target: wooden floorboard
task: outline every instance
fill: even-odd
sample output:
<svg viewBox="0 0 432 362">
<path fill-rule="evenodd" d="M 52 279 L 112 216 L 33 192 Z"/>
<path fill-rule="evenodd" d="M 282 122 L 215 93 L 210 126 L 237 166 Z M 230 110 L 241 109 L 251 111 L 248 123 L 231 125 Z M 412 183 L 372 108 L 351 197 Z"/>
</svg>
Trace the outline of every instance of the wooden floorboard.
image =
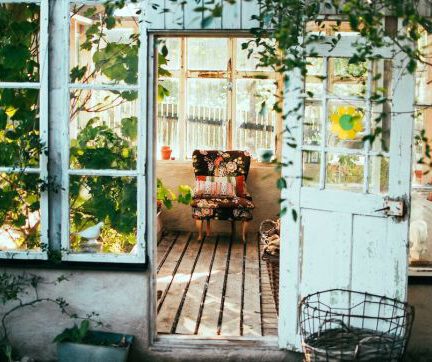
<svg viewBox="0 0 432 362">
<path fill-rule="evenodd" d="M 170 285 L 165 300 L 165 302 L 158 313 L 157 320 L 158 329 L 159 333 L 175 333 L 175 318 L 183 298 L 185 290 L 188 286 L 195 262 L 195 260 L 199 253 L 202 242 L 197 240 L 197 236 L 193 235 L 182 258 L 178 268 Z"/>
<path fill-rule="evenodd" d="M 221 236 L 218 239 L 218 246 L 212 268 L 207 293 L 204 303 L 203 311 L 198 330 L 198 335 L 205 336 L 211 335 L 212 336 L 217 335 L 217 330 L 219 314 L 221 306 L 221 298 L 223 293 L 223 289 L 225 270 L 229 247 L 229 238 Z"/>
<path fill-rule="evenodd" d="M 243 249 L 243 242 L 237 239 L 232 242 L 229 266 L 229 268 L 226 289 L 221 330 L 221 336 L 240 336 L 240 322 L 242 306 L 241 304 L 242 282 Z"/>
<path fill-rule="evenodd" d="M 203 246 L 201 250 L 197 264 L 194 270 L 188 290 L 176 329 L 176 334 L 195 334 L 200 321 L 200 310 L 202 314 L 203 305 L 202 304 L 204 293 L 206 293 L 206 285 L 212 265 L 212 261 L 215 249 L 217 239 L 215 237 L 205 238 Z"/>
<path fill-rule="evenodd" d="M 259 256 L 258 251 L 258 243 L 256 239 L 253 235 L 248 235 L 248 239 L 246 245 L 245 270 L 244 300 L 243 313 L 243 336 L 261 336 L 262 332 L 261 329 L 261 313 L 260 296 L 259 279 L 259 265 L 258 260 Z"/>
<path fill-rule="evenodd" d="M 159 296 L 157 324 L 159 333 L 165 334 L 196 335 L 204 337 L 236 337 L 240 336 L 253 337 L 277 335 L 277 315 L 265 262 L 259 261 L 263 247 L 259 242 L 255 234 L 248 235 L 248 241 L 244 243 L 238 239 L 231 241 L 228 235 L 217 235 L 207 238 L 202 242 L 198 241 L 196 235 L 184 232 L 164 232 L 158 244 L 158 264 L 157 287 Z"/>
</svg>

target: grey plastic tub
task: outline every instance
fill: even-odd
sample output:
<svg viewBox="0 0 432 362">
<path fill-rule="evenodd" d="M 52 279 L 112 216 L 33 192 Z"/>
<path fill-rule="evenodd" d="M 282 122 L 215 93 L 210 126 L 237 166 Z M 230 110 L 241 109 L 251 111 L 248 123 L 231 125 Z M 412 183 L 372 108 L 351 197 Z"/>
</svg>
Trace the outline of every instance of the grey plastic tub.
<svg viewBox="0 0 432 362">
<path fill-rule="evenodd" d="M 58 362 L 126 362 L 128 357 L 129 350 L 134 338 L 133 336 L 129 335 L 114 333 L 95 331 L 89 331 L 85 343 L 62 342 L 57 344 Z M 124 339 L 127 345 L 124 347 L 117 346 Z"/>
</svg>

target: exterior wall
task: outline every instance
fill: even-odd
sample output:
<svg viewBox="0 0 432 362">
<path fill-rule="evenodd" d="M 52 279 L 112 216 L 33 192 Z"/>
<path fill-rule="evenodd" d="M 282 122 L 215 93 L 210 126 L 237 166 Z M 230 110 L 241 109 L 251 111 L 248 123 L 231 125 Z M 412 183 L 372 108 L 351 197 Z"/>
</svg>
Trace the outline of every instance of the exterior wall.
<svg viewBox="0 0 432 362">
<path fill-rule="evenodd" d="M 99 313 L 104 326 L 95 329 L 131 334 L 135 336 L 135 341 L 132 353 L 135 360 L 139 360 L 148 344 L 148 315 L 149 305 L 147 297 L 149 285 L 147 272 L 117 272 L 95 271 L 46 270 L 26 269 L 26 273 L 38 275 L 44 278 L 44 281 L 54 281 L 62 275 L 68 279 L 55 286 L 51 284 L 41 284 L 39 290 L 40 297 L 63 298 L 70 304 L 70 310 L 82 316 L 92 312 Z M 56 345 L 52 342 L 53 338 L 67 327 L 73 326 L 74 321 L 61 314 L 58 307 L 49 303 L 42 303 L 35 307 L 23 309 L 10 316 L 7 323 L 11 341 L 21 354 L 30 356 L 39 360 L 54 360 L 56 355 Z M 6 271 L 16 273 L 21 275 L 22 269 L 13 268 Z M 2 308 L 7 309 L 0 304 L 0 316 L 2 313 Z M 3 267 L 0 272 L 4 271 Z"/>
<path fill-rule="evenodd" d="M 164 1 L 149 1 L 146 14 L 148 21 L 148 28 L 152 30 L 185 30 L 202 29 L 202 19 L 209 15 L 209 14 L 194 11 L 195 8 L 203 6 L 204 0 L 198 1 L 189 0 L 187 1 L 172 1 L 166 0 Z M 229 4 L 227 1 L 219 0 L 220 4 L 223 8 L 222 17 L 213 20 L 205 29 L 232 30 L 230 29 L 246 30 L 258 26 L 257 22 L 251 19 L 252 15 L 260 13 L 260 8 L 257 0 L 248 1 L 246 0 L 239 0 L 234 4 Z M 151 5 L 155 3 L 159 5 L 156 9 Z"/>
<path fill-rule="evenodd" d="M 261 221 L 265 219 L 277 217 L 280 209 L 280 191 L 276 186 L 276 181 L 280 176 L 275 170 L 273 165 L 260 164 L 253 162 L 248 176 L 247 183 L 248 191 L 252 196 L 256 207 L 253 212 L 253 219 L 249 226 L 249 232 L 257 232 Z M 192 187 L 194 186 L 194 175 L 191 161 L 157 161 L 156 173 L 157 177 L 161 179 L 165 186 L 171 189 L 176 193 L 179 185 L 186 184 Z M 192 219 L 190 206 L 175 203 L 173 208 L 169 210 L 163 210 L 161 214 L 162 218 L 163 227 L 167 229 L 171 229 L 191 231 L 195 231 L 194 219 Z M 212 221 L 212 230 L 216 232 L 230 232 L 231 228 L 229 223 L 225 221 L 217 221 Z M 236 232 L 240 232 L 239 225 Z"/>
</svg>

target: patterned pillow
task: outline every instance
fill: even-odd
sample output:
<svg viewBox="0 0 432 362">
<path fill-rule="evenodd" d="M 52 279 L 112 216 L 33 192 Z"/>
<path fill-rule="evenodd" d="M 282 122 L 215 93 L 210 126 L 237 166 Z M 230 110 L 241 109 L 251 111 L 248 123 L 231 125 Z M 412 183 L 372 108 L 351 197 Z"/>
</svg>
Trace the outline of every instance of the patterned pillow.
<svg viewBox="0 0 432 362">
<path fill-rule="evenodd" d="M 225 177 L 211 176 L 197 176 L 195 185 L 194 194 L 195 197 L 201 197 L 205 196 L 210 197 L 217 197 L 232 198 L 238 196 L 242 197 L 246 192 L 245 178 L 242 174 L 242 176 L 229 176 Z"/>
</svg>

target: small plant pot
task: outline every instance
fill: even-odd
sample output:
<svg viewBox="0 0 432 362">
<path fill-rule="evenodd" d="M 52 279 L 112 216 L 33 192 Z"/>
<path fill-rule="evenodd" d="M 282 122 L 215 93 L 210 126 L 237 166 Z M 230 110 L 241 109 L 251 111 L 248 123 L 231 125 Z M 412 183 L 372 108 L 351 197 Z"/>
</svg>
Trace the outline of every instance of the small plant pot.
<svg viewBox="0 0 432 362">
<path fill-rule="evenodd" d="M 78 361 L 83 362 L 126 362 L 128 357 L 129 350 L 134 338 L 134 336 L 115 333 L 96 331 L 89 331 L 86 338 L 85 343 L 63 342 L 57 344 L 57 357 L 59 362 L 74 362 Z"/>
<path fill-rule="evenodd" d="M 171 159 L 172 149 L 168 146 L 162 146 L 161 151 L 161 156 L 163 160 L 169 160 Z"/>
</svg>

